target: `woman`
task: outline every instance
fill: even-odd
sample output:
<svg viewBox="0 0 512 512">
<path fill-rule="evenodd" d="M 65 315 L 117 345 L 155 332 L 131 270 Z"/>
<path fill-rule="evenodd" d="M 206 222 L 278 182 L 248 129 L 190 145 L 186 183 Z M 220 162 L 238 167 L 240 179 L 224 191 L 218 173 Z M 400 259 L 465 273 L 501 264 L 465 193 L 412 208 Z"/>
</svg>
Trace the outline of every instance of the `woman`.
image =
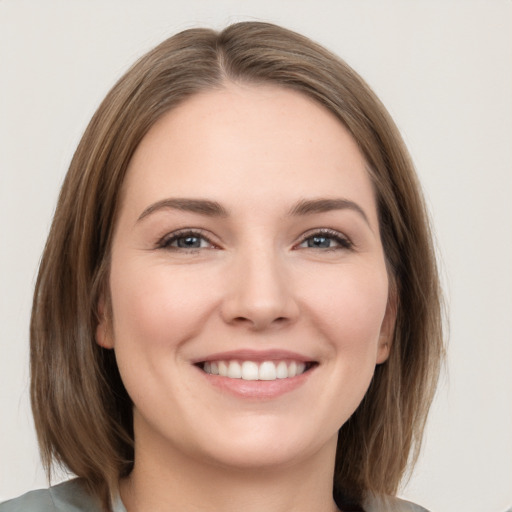
<svg viewBox="0 0 512 512">
<path fill-rule="evenodd" d="M 80 478 L 3 504 L 0 510 L 221 510 L 369 511 L 422 509 L 392 497 L 410 461 L 414 462 L 437 379 L 442 350 L 439 283 L 426 213 L 414 170 L 396 127 L 374 94 L 347 65 L 308 39 L 274 25 L 242 22 L 220 32 L 196 28 L 171 37 L 141 59 L 112 89 L 94 116 L 77 149 L 64 184 L 44 254 L 35 291 L 31 328 L 32 405 L 43 459 L 48 470 L 57 461 Z"/>
</svg>

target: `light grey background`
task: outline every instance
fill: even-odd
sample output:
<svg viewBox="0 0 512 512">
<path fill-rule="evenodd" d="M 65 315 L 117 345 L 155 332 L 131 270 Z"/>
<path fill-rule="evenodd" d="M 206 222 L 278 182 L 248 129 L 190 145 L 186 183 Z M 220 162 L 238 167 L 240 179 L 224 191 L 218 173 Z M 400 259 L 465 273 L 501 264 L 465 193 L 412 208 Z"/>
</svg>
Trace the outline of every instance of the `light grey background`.
<svg viewBox="0 0 512 512">
<path fill-rule="evenodd" d="M 338 53 L 368 81 L 394 116 L 415 160 L 436 227 L 443 277 L 450 309 L 451 334 L 447 375 L 443 380 L 429 421 L 422 457 L 410 481 L 400 494 L 437 512 L 501 512 L 512 503 L 512 99 L 512 3 L 507 0 L 460 1 L 402 0 L 373 1 L 349 0 L 252 0 L 240 1 L 101 0 L 0 0 L 0 489 L 0 498 L 8 498 L 46 483 L 39 464 L 28 401 L 28 322 L 34 278 L 60 185 L 74 149 L 90 117 L 107 90 L 136 58 L 172 33 L 200 24 L 220 28 L 231 22 L 248 19 L 273 21 L 304 33 Z"/>
</svg>

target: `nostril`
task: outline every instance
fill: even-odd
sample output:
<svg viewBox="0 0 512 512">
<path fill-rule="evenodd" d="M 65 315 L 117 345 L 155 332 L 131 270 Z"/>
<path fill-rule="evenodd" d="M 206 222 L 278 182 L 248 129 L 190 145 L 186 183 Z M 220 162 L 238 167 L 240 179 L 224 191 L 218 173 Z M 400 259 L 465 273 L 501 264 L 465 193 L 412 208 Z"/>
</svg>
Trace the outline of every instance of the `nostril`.
<svg viewBox="0 0 512 512">
<path fill-rule="evenodd" d="M 280 326 L 287 323 L 289 321 L 289 317 L 281 316 L 272 319 L 270 315 L 266 317 L 264 316 L 259 317 L 255 314 L 253 318 L 250 317 L 240 316 L 233 318 L 231 324 L 248 325 L 255 329 L 261 329 L 271 327 L 272 325 L 276 326 Z"/>
<path fill-rule="evenodd" d="M 233 318 L 233 322 L 238 323 L 248 322 L 252 323 L 251 320 L 245 317 L 241 316 Z"/>
</svg>

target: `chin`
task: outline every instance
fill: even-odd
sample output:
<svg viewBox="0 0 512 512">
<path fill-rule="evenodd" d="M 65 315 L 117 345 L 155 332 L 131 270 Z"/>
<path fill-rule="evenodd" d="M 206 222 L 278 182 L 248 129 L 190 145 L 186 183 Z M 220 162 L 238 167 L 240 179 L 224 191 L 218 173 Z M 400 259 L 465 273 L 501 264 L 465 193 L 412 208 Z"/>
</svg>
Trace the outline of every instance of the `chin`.
<svg viewBox="0 0 512 512">
<path fill-rule="evenodd" d="M 210 459 L 213 464 L 227 468 L 232 468 L 237 470 L 248 471 L 269 470 L 282 468 L 294 465 L 307 457 L 302 451 L 292 447 L 280 447 L 275 450 L 272 446 L 264 447 L 248 446 L 236 447 L 230 446 L 230 453 L 210 453 Z"/>
<path fill-rule="evenodd" d="M 326 445 L 335 448 L 337 440 L 337 433 L 323 440 L 318 434 L 299 432 L 291 428 L 282 427 L 277 430 L 268 428 L 268 426 L 259 426 L 247 431 L 243 434 L 229 435 L 221 439 L 217 439 L 208 446 L 206 451 L 211 462 L 218 465 L 245 470 L 251 470 L 279 468 L 290 466 L 307 460 L 322 451 L 322 447 Z"/>
</svg>

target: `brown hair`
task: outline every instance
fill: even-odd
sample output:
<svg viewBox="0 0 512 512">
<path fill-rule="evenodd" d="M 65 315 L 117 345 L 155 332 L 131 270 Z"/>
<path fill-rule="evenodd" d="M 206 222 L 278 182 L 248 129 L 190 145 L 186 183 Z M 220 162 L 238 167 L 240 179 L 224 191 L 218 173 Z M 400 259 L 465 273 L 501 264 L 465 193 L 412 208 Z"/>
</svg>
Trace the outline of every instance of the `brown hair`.
<svg viewBox="0 0 512 512">
<path fill-rule="evenodd" d="M 111 509 L 110 496 L 120 478 L 131 472 L 134 451 L 131 402 L 119 376 L 113 351 L 104 350 L 95 341 L 99 295 L 108 291 L 109 256 L 120 191 L 130 159 L 144 135 L 162 115 L 192 95 L 208 89 L 221 88 L 225 82 L 269 83 L 299 91 L 325 106 L 349 129 L 364 156 L 376 191 L 381 235 L 397 306 L 395 331 L 389 359 L 376 368 L 374 378 L 360 407 L 339 431 L 334 490 L 359 503 L 366 492 L 394 494 L 408 464 L 416 459 L 427 415 L 437 381 L 442 353 L 440 288 L 427 214 L 412 163 L 396 127 L 384 107 L 361 78 L 346 63 L 303 36 L 271 24 L 248 22 L 231 25 L 220 33 L 207 29 L 191 29 L 169 38 L 139 60 L 113 87 L 94 115 L 76 151 L 63 185 L 36 283 L 31 323 L 31 400 L 42 457 L 49 474 L 54 461 L 63 465 L 81 478 L 107 511 Z"/>
</svg>

